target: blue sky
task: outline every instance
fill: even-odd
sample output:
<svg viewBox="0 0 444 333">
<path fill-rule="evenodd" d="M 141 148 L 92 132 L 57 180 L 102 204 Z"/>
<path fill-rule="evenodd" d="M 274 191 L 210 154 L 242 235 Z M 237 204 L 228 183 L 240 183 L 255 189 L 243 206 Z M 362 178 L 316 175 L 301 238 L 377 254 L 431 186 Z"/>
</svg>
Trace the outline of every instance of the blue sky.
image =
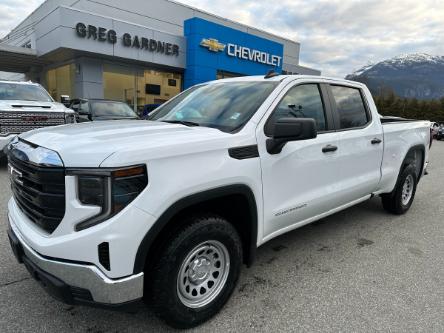
<svg viewBox="0 0 444 333">
<path fill-rule="evenodd" d="M 370 62 L 377 62 L 400 54 L 411 53 L 428 53 L 434 55 L 444 55 L 444 0 L 310 0 L 281 0 L 277 1 L 263 0 L 177 0 L 189 5 L 301 42 L 301 64 L 320 69 L 327 75 L 342 77 Z M 0 0 L 0 37 L 5 35 L 40 4 L 44 0 Z"/>
</svg>

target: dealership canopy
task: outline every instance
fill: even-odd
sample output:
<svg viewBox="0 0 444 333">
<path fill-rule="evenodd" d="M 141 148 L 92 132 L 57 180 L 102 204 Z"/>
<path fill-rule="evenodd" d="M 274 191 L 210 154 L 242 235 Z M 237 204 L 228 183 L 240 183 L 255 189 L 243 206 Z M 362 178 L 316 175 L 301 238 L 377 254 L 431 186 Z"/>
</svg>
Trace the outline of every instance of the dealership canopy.
<svg viewBox="0 0 444 333">
<path fill-rule="evenodd" d="M 33 49 L 2 44 L 0 47 L 0 71 L 10 72 L 25 73 L 30 71 L 34 67 L 38 67 L 46 65 L 46 61 L 41 58 L 37 57 L 37 51 Z"/>
</svg>

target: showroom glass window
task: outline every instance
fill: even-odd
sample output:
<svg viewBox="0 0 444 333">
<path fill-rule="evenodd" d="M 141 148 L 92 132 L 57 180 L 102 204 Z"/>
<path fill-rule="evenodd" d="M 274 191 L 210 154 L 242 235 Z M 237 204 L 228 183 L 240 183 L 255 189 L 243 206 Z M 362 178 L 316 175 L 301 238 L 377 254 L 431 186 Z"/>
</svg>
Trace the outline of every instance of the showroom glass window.
<svg viewBox="0 0 444 333">
<path fill-rule="evenodd" d="M 336 86 L 332 85 L 331 88 L 332 94 L 335 102 L 336 108 L 339 118 L 339 124 L 341 129 L 358 128 L 364 126 L 368 123 L 369 119 L 365 106 L 362 95 L 360 90 L 356 88 L 341 86 Z"/>
<path fill-rule="evenodd" d="M 130 67 L 107 64 L 104 64 L 103 71 L 103 76 L 104 98 L 112 100 L 121 101 L 127 103 L 131 108 L 135 108 L 135 98 L 136 78 L 134 69 Z"/>
<path fill-rule="evenodd" d="M 160 105 L 167 101 L 181 92 L 182 86 L 182 75 L 178 73 L 172 73 L 154 70 L 140 70 L 137 74 L 137 111 L 141 116 L 145 107 L 156 105 Z"/>
<path fill-rule="evenodd" d="M 326 121 L 323 102 L 318 84 L 303 84 L 291 88 L 280 102 L 276 108 L 268 121 L 264 132 L 269 136 L 272 132 L 272 128 L 278 119 L 291 117 L 292 118 L 313 118 L 316 122 L 317 130 L 321 132 L 326 130 Z"/>
<path fill-rule="evenodd" d="M 61 100 L 61 95 L 69 95 L 72 99 L 74 95 L 75 65 L 73 64 L 69 64 L 48 70 L 46 74 L 46 87 L 48 91 L 52 97 L 55 101 L 60 102 Z"/>
<path fill-rule="evenodd" d="M 217 80 L 231 78 L 241 77 L 244 76 L 244 75 L 237 73 L 230 72 L 219 70 L 217 72 L 216 78 Z"/>
<path fill-rule="evenodd" d="M 104 98 L 119 101 L 125 102 L 135 111 L 141 116 L 146 108 L 150 106 L 162 104 L 182 91 L 182 74 L 166 72 L 156 70 L 137 68 L 139 67 L 118 65 L 105 63 L 103 69 Z"/>
</svg>

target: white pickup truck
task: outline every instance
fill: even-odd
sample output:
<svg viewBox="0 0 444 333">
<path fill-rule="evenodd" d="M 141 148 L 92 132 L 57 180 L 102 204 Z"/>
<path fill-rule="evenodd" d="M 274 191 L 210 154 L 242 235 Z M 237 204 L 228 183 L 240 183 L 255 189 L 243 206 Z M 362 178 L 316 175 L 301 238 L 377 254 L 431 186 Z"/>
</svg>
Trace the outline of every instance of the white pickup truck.
<svg viewBox="0 0 444 333">
<path fill-rule="evenodd" d="M 42 86 L 36 83 L 28 82 L 0 81 L 0 159 L 4 154 L 4 150 L 12 139 L 18 134 L 35 129 L 43 127 L 67 124 L 75 122 L 75 112 L 65 107 L 63 104 L 55 102 Z"/>
<path fill-rule="evenodd" d="M 235 287 L 243 263 L 251 265 L 258 247 L 275 237 L 376 196 L 381 196 L 383 207 L 392 214 L 404 214 L 412 205 L 417 185 L 427 166 L 430 137 L 430 122 L 380 118 L 368 89 L 360 83 L 320 77 L 269 75 L 265 77 L 244 77 L 211 82 L 192 87 L 157 109 L 149 120 L 84 123 L 38 130 L 21 135 L 9 145 L 8 156 L 13 195 L 9 203 L 9 237 L 15 255 L 52 295 L 70 304 L 86 304 L 127 309 L 144 300 L 170 325 L 181 328 L 192 327 L 210 318 L 225 304 Z"/>
</svg>

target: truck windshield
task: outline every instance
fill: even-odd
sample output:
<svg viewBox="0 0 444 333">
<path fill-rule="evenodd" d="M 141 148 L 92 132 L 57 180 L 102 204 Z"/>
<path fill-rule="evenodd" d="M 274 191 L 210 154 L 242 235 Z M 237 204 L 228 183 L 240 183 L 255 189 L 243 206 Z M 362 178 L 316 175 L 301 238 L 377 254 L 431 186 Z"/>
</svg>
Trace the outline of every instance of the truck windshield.
<svg viewBox="0 0 444 333">
<path fill-rule="evenodd" d="M 134 119 L 138 118 L 137 114 L 125 103 L 120 102 L 108 101 L 92 101 L 91 103 L 92 117 L 100 117 L 112 119 L 127 118 L 134 118 Z"/>
<path fill-rule="evenodd" d="M 180 123 L 189 126 L 204 126 L 216 128 L 225 132 L 232 132 L 242 127 L 254 114 L 278 84 L 278 82 L 253 82 L 225 82 L 196 86 L 187 90 L 169 102 L 158 108 L 149 118 L 149 120 L 161 121 L 175 123 Z"/>
<path fill-rule="evenodd" d="M 49 95 L 44 89 L 37 85 L 31 84 L 26 84 L 4 83 L 0 83 L 0 100 L 14 100 L 29 101 L 50 102 L 54 102 Z"/>
</svg>

